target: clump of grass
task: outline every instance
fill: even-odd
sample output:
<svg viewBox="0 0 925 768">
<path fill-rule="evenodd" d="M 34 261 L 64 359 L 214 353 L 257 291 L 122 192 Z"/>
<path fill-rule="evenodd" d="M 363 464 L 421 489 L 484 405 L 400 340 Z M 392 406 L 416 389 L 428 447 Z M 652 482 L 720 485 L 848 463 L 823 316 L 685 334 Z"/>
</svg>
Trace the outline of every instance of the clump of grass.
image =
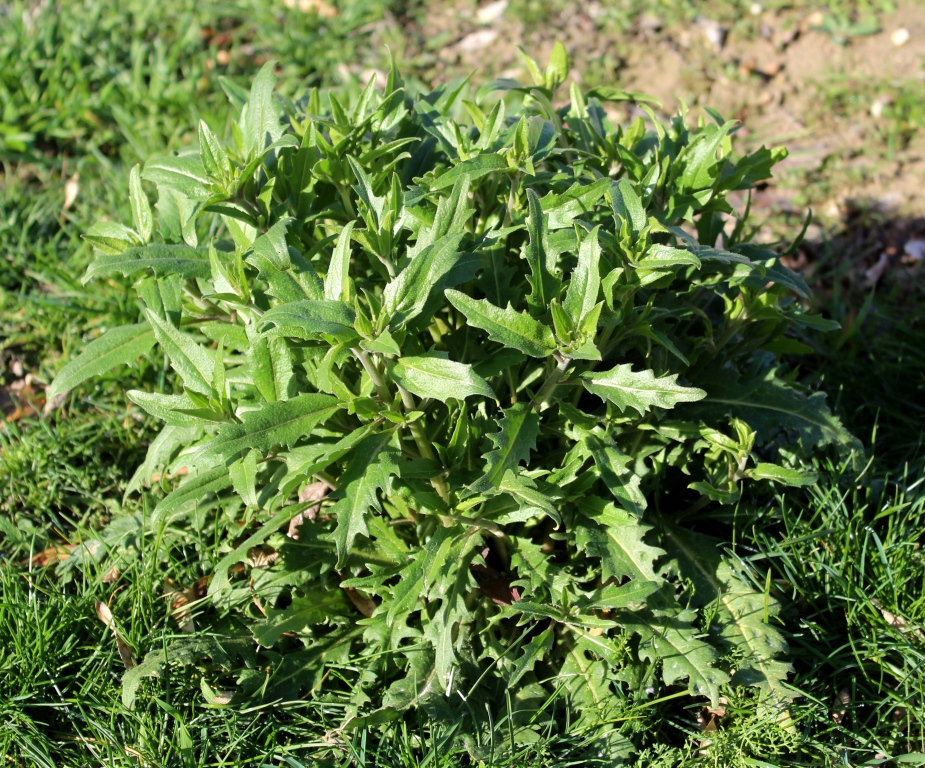
<svg viewBox="0 0 925 768">
<path fill-rule="evenodd" d="M 84 0 L 66 3 L 29 3 L 18 0 L 4 7 L 0 38 L 0 152 L 91 154 L 144 159 L 149 152 L 175 145 L 200 118 L 219 128 L 227 113 L 227 102 L 218 85 L 217 76 L 251 75 L 271 54 L 284 62 L 284 71 L 290 83 L 311 84 L 334 75 L 338 64 L 355 59 L 359 40 L 352 33 L 382 16 L 384 1 L 350 0 L 333 6 L 323 2 L 319 13 L 260 0 L 232 0 L 228 2 L 184 0 L 151 3 L 140 0 Z"/>
</svg>

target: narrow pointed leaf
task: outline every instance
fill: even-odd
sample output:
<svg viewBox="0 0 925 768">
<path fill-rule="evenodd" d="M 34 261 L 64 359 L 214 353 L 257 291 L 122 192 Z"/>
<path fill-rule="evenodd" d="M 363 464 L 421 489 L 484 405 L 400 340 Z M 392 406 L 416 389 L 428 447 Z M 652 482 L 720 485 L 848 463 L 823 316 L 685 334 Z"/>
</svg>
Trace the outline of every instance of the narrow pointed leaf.
<svg viewBox="0 0 925 768">
<path fill-rule="evenodd" d="M 129 179 L 130 195 L 130 200 L 135 228 L 143 241 L 148 243 L 153 231 L 153 217 L 150 203 L 142 187 L 139 166 L 135 165 L 131 170 Z"/>
<path fill-rule="evenodd" d="M 169 358 L 171 366 L 182 378 L 186 386 L 190 389 L 208 396 L 211 392 L 211 384 L 214 362 L 209 354 L 184 333 L 149 310 L 144 310 L 159 345 Z"/>
<path fill-rule="evenodd" d="M 542 660 L 548 655 L 553 643 L 553 627 L 549 627 L 533 638 L 525 645 L 521 654 L 515 661 L 513 668 L 507 677 L 507 686 L 512 688 L 529 672 L 533 671 L 536 662 Z"/>
<path fill-rule="evenodd" d="M 193 278 L 208 279 L 211 275 L 208 251 L 181 244 L 170 245 L 158 243 L 154 243 L 145 246 L 128 248 L 118 254 L 106 254 L 98 255 L 88 268 L 83 278 L 84 283 L 98 276 L 119 272 L 125 276 L 150 268 L 155 275 L 178 275 L 185 278 Z"/>
<path fill-rule="evenodd" d="M 322 424 L 343 406 L 335 397 L 322 394 L 303 394 L 289 400 L 266 404 L 260 410 L 244 412 L 241 417 L 242 423 L 227 425 L 220 428 L 215 439 L 200 450 L 200 455 L 215 455 L 227 458 L 249 449 L 256 449 L 265 455 L 273 448 L 280 445 L 290 446 L 311 433 L 315 426 Z"/>
<path fill-rule="evenodd" d="M 110 329 L 100 337 L 89 343 L 79 355 L 64 366 L 52 382 L 47 397 L 51 398 L 73 389 L 87 379 L 107 372 L 118 365 L 132 362 L 150 350 L 155 342 L 154 334 L 147 322 Z"/>
<path fill-rule="evenodd" d="M 563 308 L 570 316 L 576 327 L 591 313 L 597 303 L 600 286 L 599 266 L 601 254 L 601 249 L 598 239 L 599 228 L 595 227 L 592 232 L 584 236 L 579 249 L 577 265 L 571 276 L 564 303 Z"/>
<path fill-rule="evenodd" d="M 390 373 L 401 386 L 420 397 L 432 398 L 445 402 L 449 399 L 463 400 L 477 394 L 494 400 L 495 396 L 486 380 L 474 372 L 471 365 L 451 361 L 443 356 L 433 354 L 424 356 L 411 356 L 399 358 L 390 369 Z"/>
<path fill-rule="evenodd" d="M 460 257 L 459 247 L 463 238 L 463 234 L 453 234 L 445 236 L 416 255 L 406 267 L 386 286 L 383 296 L 385 308 L 391 318 L 390 326 L 394 329 L 401 327 L 420 314 L 432 295 L 442 293 L 446 286 L 446 281 Z"/>
<path fill-rule="evenodd" d="M 355 222 L 351 221 L 343 229 L 338 236 L 331 261 L 324 282 L 324 296 L 326 300 L 345 302 L 349 300 L 349 273 L 351 236 Z"/>
<path fill-rule="evenodd" d="M 259 327 L 264 336 L 273 337 L 283 336 L 309 340 L 318 339 L 325 335 L 334 337 L 340 341 L 348 343 L 359 337 L 354 327 L 356 316 L 354 311 L 341 301 L 315 300 L 303 300 L 280 305 L 269 310 L 259 320 Z"/>
<path fill-rule="evenodd" d="M 475 300 L 458 291 L 448 290 L 446 295 L 450 302 L 466 317 L 468 324 L 486 331 L 490 339 L 510 348 L 518 350 L 529 356 L 541 358 L 549 356 L 557 347 L 552 329 L 532 318 L 529 314 L 515 311 L 510 305 L 505 309 L 500 309 L 486 300 Z"/>
</svg>

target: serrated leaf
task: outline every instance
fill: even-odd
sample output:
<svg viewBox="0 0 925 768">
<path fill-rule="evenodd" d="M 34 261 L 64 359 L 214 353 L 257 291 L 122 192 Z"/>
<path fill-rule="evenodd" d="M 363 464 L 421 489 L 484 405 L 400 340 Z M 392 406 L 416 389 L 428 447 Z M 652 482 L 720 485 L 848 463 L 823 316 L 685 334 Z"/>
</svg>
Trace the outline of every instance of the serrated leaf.
<svg viewBox="0 0 925 768">
<path fill-rule="evenodd" d="M 430 185 L 431 191 L 438 191 L 454 185 L 460 179 L 466 176 L 472 181 L 476 180 L 496 171 L 509 171 L 509 165 L 506 159 L 500 154 L 482 154 L 459 163 L 435 179 Z"/>
<path fill-rule="evenodd" d="M 211 384 L 214 362 L 211 356 L 183 332 L 160 318 L 154 313 L 146 309 L 145 313 L 160 347 L 167 355 L 172 368 L 181 376 L 187 388 L 208 396 L 211 392 Z"/>
<path fill-rule="evenodd" d="M 757 687 L 761 693 L 759 705 L 763 712 L 779 710 L 798 695 L 785 685 L 791 666 L 779 658 L 789 650 L 786 641 L 779 631 L 767 623 L 767 619 L 777 615 L 779 607 L 776 601 L 749 587 L 722 556 L 716 540 L 668 524 L 665 528 L 665 543 L 682 575 L 695 585 L 694 605 L 698 607 L 717 606 L 718 612 L 714 620 L 720 626 L 722 638 L 738 652 L 734 682 Z"/>
<path fill-rule="evenodd" d="M 541 208 L 548 217 L 548 226 L 551 231 L 571 226 L 574 219 L 584 214 L 592 213 L 601 196 L 608 190 L 612 183 L 610 179 L 604 178 L 590 184 L 576 182 L 562 194 L 556 194 L 551 192 L 540 199 Z"/>
<path fill-rule="evenodd" d="M 318 339 L 325 335 L 336 338 L 339 342 L 350 343 L 359 337 L 354 327 L 356 312 L 341 301 L 316 300 L 308 299 L 279 305 L 269 310 L 259 319 L 259 328 L 262 334 L 268 337 L 286 336 L 309 340 Z"/>
<path fill-rule="evenodd" d="M 54 379 L 47 393 L 49 399 L 71 390 L 89 378 L 100 375 L 119 365 L 129 363 L 149 351 L 155 342 L 153 331 L 147 323 L 142 323 L 113 328 L 88 344 L 80 354 L 64 366 Z"/>
<path fill-rule="evenodd" d="M 305 593 L 294 597 L 290 606 L 282 610 L 268 608 L 266 621 L 255 625 L 252 631 L 255 640 L 263 647 L 270 647 L 276 644 L 284 634 L 297 634 L 318 625 L 328 623 L 333 619 L 342 617 L 350 612 L 350 605 L 342 589 L 337 588 L 325 590 L 321 589 L 306 590 Z"/>
<path fill-rule="evenodd" d="M 496 448 L 483 456 L 487 462 L 485 474 L 471 486 L 475 490 L 497 488 L 508 471 L 515 470 L 521 462 L 529 462 L 530 452 L 536 448 L 536 438 L 540 435 L 539 416 L 527 403 L 518 403 L 503 411 L 502 419 L 496 421 L 500 431 L 487 435 Z"/>
<path fill-rule="evenodd" d="M 331 395 L 307 393 L 288 400 L 265 404 L 261 409 L 244 412 L 240 418 L 243 423 L 225 425 L 219 429 L 215 439 L 201 448 L 198 455 L 220 456 L 227 458 L 249 449 L 255 449 L 265 455 L 273 448 L 280 445 L 290 446 L 311 433 L 315 426 L 322 424 L 344 405 Z"/>
<path fill-rule="evenodd" d="M 793 433 L 806 449 L 832 444 L 843 451 L 860 450 L 860 444 L 831 413 L 825 403 L 826 397 L 821 391 L 807 396 L 777 378 L 773 370 L 768 371 L 764 376 L 740 379 L 733 371 L 717 369 L 697 381 L 706 391 L 706 397 L 694 405 L 685 406 L 685 414 L 704 420 L 709 424 L 721 424 L 729 417 L 740 418 L 757 432 L 757 444 L 766 444 L 782 431 Z"/>
<path fill-rule="evenodd" d="M 392 684 L 383 696 L 383 707 L 401 712 L 418 706 L 433 717 L 447 710 L 445 690 L 442 685 L 435 663 L 435 654 L 428 649 L 410 653 L 405 677 Z"/>
<path fill-rule="evenodd" d="M 661 661 L 663 681 L 669 686 L 684 678 L 688 679 L 688 690 L 691 694 L 707 697 L 714 707 L 718 704 L 720 687 L 729 682 L 729 675 L 714 666 L 718 655 L 713 647 L 699 638 L 692 626 L 676 617 L 657 617 L 647 611 L 633 612 L 621 611 L 615 617 L 625 629 L 640 636 L 639 653 L 640 658 L 654 662 Z"/>
<path fill-rule="evenodd" d="M 665 580 L 657 573 L 655 562 L 665 554 L 664 550 L 644 543 L 643 537 L 651 528 L 623 509 L 596 497 L 586 497 L 577 501 L 578 509 L 590 521 L 578 528 L 576 533 L 578 547 L 589 555 L 601 559 L 602 580 L 629 578 L 660 584 Z"/>
<path fill-rule="evenodd" d="M 190 155 L 169 157 L 156 157 L 147 161 L 141 175 L 144 179 L 157 185 L 159 190 L 163 188 L 172 190 L 191 200 L 207 200 L 212 196 L 213 184 L 199 157 Z"/>
<path fill-rule="evenodd" d="M 444 402 L 451 398 L 461 400 L 474 395 L 479 395 L 494 400 L 495 396 L 487 382 L 472 370 L 472 366 L 447 359 L 446 354 L 432 353 L 428 355 L 400 357 L 390 368 L 390 374 L 403 387 L 419 397 L 431 398 Z"/>
<path fill-rule="evenodd" d="M 574 633 L 575 640 L 568 642 L 566 655 L 560 667 L 559 676 L 569 695 L 572 704 L 589 724 L 595 724 L 605 720 L 612 715 L 617 706 L 610 685 L 612 675 L 607 663 L 599 658 L 599 649 L 595 643 L 590 642 L 587 633 L 579 631 Z"/>
<path fill-rule="evenodd" d="M 459 234 L 451 234 L 440 239 L 416 255 L 411 261 L 386 287 L 383 294 L 384 307 L 390 318 L 390 327 L 394 330 L 399 329 L 421 313 L 433 294 L 441 294 L 446 287 L 447 279 L 461 257 L 459 247 L 465 235 Z"/>
<path fill-rule="evenodd" d="M 170 425 L 179 426 L 189 426 L 215 424 L 224 422 L 228 418 L 223 414 L 201 408 L 186 394 L 178 395 L 167 395 L 133 390 L 129 390 L 127 394 L 130 400 L 138 405 L 150 414 Z"/>
<path fill-rule="evenodd" d="M 178 511 L 189 505 L 201 502 L 210 493 L 215 493 L 231 486 L 231 480 L 227 468 L 223 465 L 202 472 L 190 478 L 159 502 L 154 511 L 154 515 L 160 517 L 166 514 Z"/>
<path fill-rule="evenodd" d="M 506 683 L 509 688 L 514 688 L 524 675 L 532 671 L 537 661 L 542 661 L 547 657 L 552 646 L 554 638 L 554 628 L 550 626 L 542 632 L 534 637 L 523 647 L 523 651 L 515 661 L 513 667 L 507 677 Z"/>
<path fill-rule="evenodd" d="M 689 144 L 683 154 L 683 171 L 678 178 L 677 182 L 680 189 L 697 191 L 712 186 L 716 175 L 713 170 L 717 165 L 716 153 L 723 141 L 737 124 L 737 121 L 729 121 L 721 126 L 710 125 Z"/>
<path fill-rule="evenodd" d="M 475 300 L 458 291 L 446 290 L 446 297 L 466 317 L 468 324 L 486 331 L 490 339 L 511 348 L 533 357 L 544 358 L 552 354 L 557 347 L 552 329 L 531 317 L 528 313 L 515 311 L 510 305 L 505 309 L 501 309 L 484 300 Z"/>
<path fill-rule="evenodd" d="M 392 478 L 399 474 L 400 451 L 396 446 L 397 438 L 393 432 L 388 431 L 371 435 L 360 442 L 355 449 L 353 457 L 341 476 L 339 488 L 331 498 L 339 499 L 328 512 L 337 519 L 337 526 L 332 536 L 337 550 L 339 568 L 343 566 L 350 548 L 358 535 L 368 535 L 368 529 L 365 518 L 370 510 L 381 511 L 381 506 L 378 496 L 379 490 L 387 494 L 391 486 Z"/>
<path fill-rule="evenodd" d="M 652 370 L 632 371 L 632 365 L 627 363 L 617 366 L 609 371 L 598 373 L 586 373 L 581 376 L 582 383 L 588 391 L 616 405 L 622 414 L 628 408 L 633 408 L 642 416 L 653 407 L 671 409 L 679 402 L 693 402 L 703 399 L 707 393 L 700 389 L 678 385 L 676 381 L 679 375 L 668 375 L 657 378 Z"/>
<path fill-rule="evenodd" d="M 590 436 L 585 439 L 585 443 L 594 461 L 603 482 L 621 505 L 629 512 L 640 518 L 647 505 L 647 501 L 640 488 L 640 478 L 629 468 L 632 458 L 622 453 L 611 441 Z"/>
<path fill-rule="evenodd" d="M 528 512 L 532 514 L 537 512 L 546 515 L 556 522 L 557 526 L 561 526 L 562 522 L 560 514 L 550 499 L 538 489 L 533 481 L 517 473 L 513 470 L 507 470 L 498 485 L 498 490 L 510 496 L 520 505 L 521 513 Z"/>
<path fill-rule="evenodd" d="M 151 269 L 155 275 L 178 275 L 185 278 L 193 278 L 208 279 L 211 275 L 208 251 L 194 248 L 187 245 L 154 243 L 145 246 L 128 248 L 118 254 L 108 254 L 98 255 L 88 268 L 83 278 L 84 283 L 95 277 L 120 272 L 124 277 L 145 269 Z"/>
<path fill-rule="evenodd" d="M 274 516 L 267 520 L 255 531 L 221 559 L 215 566 L 214 575 L 209 584 L 208 594 L 213 597 L 228 587 L 229 580 L 228 573 L 230 568 L 237 563 L 245 559 L 249 550 L 261 544 L 278 529 L 310 506 L 307 502 L 295 505 L 287 506 L 277 512 Z M 226 488 L 232 484 L 226 467 L 217 468 L 223 470 L 226 481 Z"/>
</svg>

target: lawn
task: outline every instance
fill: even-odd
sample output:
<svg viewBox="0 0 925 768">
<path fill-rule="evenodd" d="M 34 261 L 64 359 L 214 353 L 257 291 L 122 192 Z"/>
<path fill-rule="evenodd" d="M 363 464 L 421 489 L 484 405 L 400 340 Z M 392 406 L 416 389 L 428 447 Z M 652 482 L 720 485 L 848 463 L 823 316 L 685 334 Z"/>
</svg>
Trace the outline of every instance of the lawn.
<svg viewBox="0 0 925 768">
<path fill-rule="evenodd" d="M 456 2 L 187 0 L 0 3 L 0 754 L 10 766 L 421 766 L 714 765 L 718 766 L 925 765 L 925 292 L 914 244 L 924 237 L 923 160 L 925 9 L 913 1 L 855 0 L 803 3 L 710 0 L 694 7 L 678 0 Z M 572 59 L 572 78 L 586 88 L 613 86 L 653 95 L 659 118 L 684 109 L 692 126 L 710 107 L 744 124 L 733 144 L 737 157 L 765 145 L 786 146 L 791 154 L 746 202 L 752 208 L 753 238 L 780 252 L 799 235 L 808 206 L 815 212 L 802 243 L 783 257 L 813 288 L 813 310 L 841 325 L 785 346 L 789 380 L 821 394 L 862 447 L 848 456 L 824 449 L 812 457 L 817 480 L 800 488 L 757 483 L 732 504 L 692 504 L 683 514 L 685 526 L 720 539 L 744 593 L 762 599 L 764 621 L 786 640 L 791 701 L 785 712 L 764 707 L 749 687 L 723 685 L 718 706 L 660 679 L 624 679 L 622 700 L 601 722 L 566 705 L 570 691 L 537 687 L 543 696 L 497 695 L 486 704 L 440 718 L 422 705 L 395 719 L 366 718 L 345 731 L 341 726 L 362 693 L 363 656 L 337 656 L 325 668 L 335 694 L 318 683 L 281 698 L 259 683 L 281 659 L 254 644 L 251 633 L 271 612 L 246 590 L 209 595 L 209 579 L 259 520 L 218 498 L 180 517 L 153 514 L 156 503 L 181 480 L 165 470 L 149 490 L 136 475 L 161 427 L 124 393 L 165 391 L 176 377 L 164 355 L 150 354 L 53 398 L 46 393 L 56 374 L 92 340 L 113 327 L 139 322 L 140 308 L 127 280 L 117 274 L 82 282 L 96 251 L 86 236 L 97 221 L 132 222 L 131 168 L 155 156 L 197 146 L 200 122 L 223 140 L 232 139 L 237 111 L 227 95 L 247 88 L 266 61 L 276 61 L 281 96 L 298 104 L 309 88 L 331 89 L 345 105 L 355 103 L 371 77 L 383 84 L 393 56 L 412 95 L 477 71 L 463 98 L 474 100 L 481 82 L 527 75 L 516 44 L 544 63 L 559 39 Z M 606 118 L 625 125 L 646 114 L 635 101 L 608 103 Z M 247 551 L 253 577 L 270 550 Z M 697 605 L 707 634 L 717 605 Z M 284 582 L 262 584 L 272 595 L 287 594 Z M 300 562 L 315 568 L 308 538 Z M 144 659 L 144 675 L 125 673 Z"/>
</svg>

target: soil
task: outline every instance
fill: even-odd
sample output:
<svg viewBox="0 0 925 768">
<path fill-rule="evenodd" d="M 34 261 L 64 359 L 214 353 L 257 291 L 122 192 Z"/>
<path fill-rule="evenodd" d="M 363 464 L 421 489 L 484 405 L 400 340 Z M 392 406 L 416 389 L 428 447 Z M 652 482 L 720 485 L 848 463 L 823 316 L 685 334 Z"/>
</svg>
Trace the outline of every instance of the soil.
<svg viewBox="0 0 925 768">
<path fill-rule="evenodd" d="M 915 129 L 900 138 L 901 147 L 884 150 L 891 90 L 915 83 L 925 95 L 925 5 L 919 0 L 900 0 L 896 11 L 879 17 L 880 32 L 839 42 L 832 33 L 819 29 L 825 17 L 801 3 L 779 11 L 763 10 L 758 2 L 747 17 L 728 19 L 664 20 L 648 14 L 636 18 L 629 29 L 614 28 L 608 2 L 540 2 L 548 14 L 543 21 L 526 19 L 522 9 L 531 3 L 457 1 L 453 3 L 428 3 L 399 21 L 406 41 L 406 57 L 414 60 L 429 81 L 477 70 L 476 80 L 498 76 L 525 77 L 514 47 L 520 43 L 536 60 L 544 62 L 555 41 L 561 39 L 570 53 L 575 78 L 609 83 L 657 97 L 669 114 L 685 104 L 697 116 L 705 105 L 744 123 L 739 135 L 746 149 L 769 144 L 787 145 L 791 155 L 778 169 L 779 182 L 768 187 L 764 207 L 797 211 L 812 203 L 822 221 L 833 226 L 846 208 L 868 207 L 894 216 L 925 213 L 922 187 L 925 176 L 925 137 Z M 898 30 L 907 40 L 899 46 L 893 39 Z M 708 14 L 711 2 L 696 6 Z"/>
</svg>

